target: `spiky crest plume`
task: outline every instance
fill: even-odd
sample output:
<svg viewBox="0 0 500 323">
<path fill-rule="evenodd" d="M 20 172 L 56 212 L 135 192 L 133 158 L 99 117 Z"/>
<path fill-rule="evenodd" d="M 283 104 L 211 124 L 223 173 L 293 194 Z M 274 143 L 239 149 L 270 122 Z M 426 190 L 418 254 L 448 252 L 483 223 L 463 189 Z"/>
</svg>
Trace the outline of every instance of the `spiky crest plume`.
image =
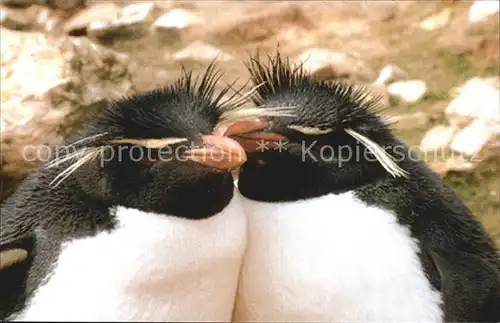
<svg viewBox="0 0 500 323">
<path fill-rule="evenodd" d="M 223 74 L 215 69 L 215 62 L 211 62 L 202 76 L 193 77 L 192 71 L 187 71 L 183 68 L 182 76 L 169 87 L 149 91 L 146 95 L 170 95 L 184 98 L 184 102 L 195 101 L 201 104 L 195 107 L 198 113 L 205 114 L 205 117 L 214 119 L 214 130 L 224 126 L 228 126 L 238 120 L 251 117 L 278 116 L 287 116 L 291 109 L 282 108 L 248 107 L 244 106 L 253 96 L 260 85 L 253 87 L 249 91 L 242 93 L 243 87 L 234 91 L 233 87 L 234 83 L 226 86 L 216 95 L 216 87 Z M 137 145 L 148 148 L 159 148 L 189 140 L 185 138 L 129 138 L 117 137 L 110 133 L 105 132 L 85 137 L 65 147 L 66 153 L 48 162 L 45 166 L 50 169 L 69 162 L 71 163 L 55 176 L 49 185 L 56 187 L 82 166 L 91 161 L 103 155 L 105 149 L 113 145 L 126 144 Z M 136 96 L 132 95 L 110 103 L 103 113 L 110 119 L 124 117 L 116 112 L 120 104 L 134 102 Z M 234 93 L 225 98 L 231 89 Z"/>
<path fill-rule="evenodd" d="M 322 120 L 312 124 L 291 124 L 287 127 L 308 135 L 320 135 L 342 130 L 362 144 L 373 154 L 388 173 L 395 177 L 407 176 L 407 172 L 398 166 L 393 156 L 389 154 L 379 145 L 364 134 L 386 129 L 388 124 L 382 121 L 379 115 L 382 111 L 383 107 L 380 102 L 380 95 L 373 95 L 366 87 L 343 81 L 328 82 L 315 80 L 304 68 L 303 64 L 292 64 L 289 58 L 282 58 L 278 50 L 274 57 L 268 55 L 267 64 L 261 61 L 259 53 L 250 58 L 246 65 L 254 85 L 263 84 L 256 89 L 257 93 L 253 99 L 256 105 L 265 107 L 269 100 L 284 94 L 289 94 L 293 102 L 307 99 L 307 103 L 295 110 L 295 114 L 299 115 L 305 120 Z M 317 110 L 314 105 L 322 108 Z M 304 118 L 308 115 L 314 117 Z"/>
</svg>

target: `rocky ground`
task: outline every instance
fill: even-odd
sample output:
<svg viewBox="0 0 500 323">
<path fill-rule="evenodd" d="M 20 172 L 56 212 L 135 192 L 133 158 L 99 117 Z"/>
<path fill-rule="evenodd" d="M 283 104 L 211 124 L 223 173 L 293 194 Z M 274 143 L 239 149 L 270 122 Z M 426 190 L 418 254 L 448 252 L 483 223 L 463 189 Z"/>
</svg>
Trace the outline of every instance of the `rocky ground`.
<svg viewBox="0 0 500 323">
<path fill-rule="evenodd" d="M 237 79 L 236 86 L 243 85 L 248 77 L 243 61 L 258 49 L 263 53 L 274 53 L 279 43 L 280 52 L 305 65 L 317 78 L 325 80 L 347 78 L 366 85 L 383 97 L 386 117 L 392 121 L 395 132 L 407 143 L 419 150 L 429 163 L 465 200 L 487 229 L 500 239 L 500 176 L 499 11 L 498 1 L 368 1 L 362 2 L 344 1 L 162 1 L 2 0 L 0 33 L 1 41 L 1 198 L 8 196 L 23 177 L 36 167 L 35 147 L 58 144 L 110 99 L 168 84 L 180 75 L 182 65 L 189 69 L 200 70 L 216 57 L 228 83 Z"/>
</svg>

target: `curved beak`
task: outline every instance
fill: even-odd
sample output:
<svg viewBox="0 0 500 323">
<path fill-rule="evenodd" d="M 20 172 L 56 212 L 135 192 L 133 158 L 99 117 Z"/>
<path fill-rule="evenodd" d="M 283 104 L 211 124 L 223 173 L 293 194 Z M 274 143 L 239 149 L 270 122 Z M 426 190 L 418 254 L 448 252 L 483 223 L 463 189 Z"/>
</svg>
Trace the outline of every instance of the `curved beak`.
<svg viewBox="0 0 500 323">
<path fill-rule="evenodd" d="M 203 135 L 202 138 L 204 146 L 199 148 L 191 149 L 186 152 L 187 158 L 200 164 L 224 171 L 230 171 L 239 167 L 247 160 L 247 156 L 243 147 L 236 141 L 228 137 L 217 135 Z"/>
<path fill-rule="evenodd" d="M 245 151 L 252 152 L 262 149 L 268 143 L 280 142 L 288 139 L 280 134 L 264 131 L 270 127 L 270 122 L 257 119 L 241 119 L 243 120 L 237 121 L 227 128 L 222 130 L 224 136 L 231 137 L 235 139 L 244 149 Z"/>
</svg>

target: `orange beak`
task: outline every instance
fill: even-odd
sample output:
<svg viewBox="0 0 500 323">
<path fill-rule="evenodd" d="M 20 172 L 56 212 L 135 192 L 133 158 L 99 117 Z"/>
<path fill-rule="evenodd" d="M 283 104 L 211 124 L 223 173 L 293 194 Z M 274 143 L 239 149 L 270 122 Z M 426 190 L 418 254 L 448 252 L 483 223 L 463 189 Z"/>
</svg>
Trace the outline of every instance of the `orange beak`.
<svg viewBox="0 0 500 323">
<path fill-rule="evenodd" d="M 257 151 L 262 144 L 268 142 L 277 142 L 287 140 L 287 138 L 279 134 L 267 132 L 259 132 L 259 130 L 264 130 L 269 127 L 270 123 L 269 122 L 257 119 L 248 119 L 237 121 L 226 129 L 221 129 L 223 136 L 232 137 L 243 147 L 245 151 L 252 152 Z"/>
<path fill-rule="evenodd" d="M 186 152 L 188 158 L 193 161 L 204 165 L 224 171 L 228 171 L 240 167 L 247 159 L 246 153 L 242 146 L 236 141 L 230 138 L 218 135 L 205 135 L 201 137 L 206 147 L 192 149 Z"/>
</svg>

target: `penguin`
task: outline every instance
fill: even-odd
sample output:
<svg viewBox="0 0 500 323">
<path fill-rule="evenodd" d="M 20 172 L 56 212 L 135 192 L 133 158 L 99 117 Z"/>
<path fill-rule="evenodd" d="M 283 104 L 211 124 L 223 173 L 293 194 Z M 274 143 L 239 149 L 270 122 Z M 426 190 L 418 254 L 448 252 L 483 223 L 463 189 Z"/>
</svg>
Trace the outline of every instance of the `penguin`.
<svg viewBox="0 0 500 323">
<path fill-rule="evenodd" d="M 253 100 L 256 106 L 289 108 L 287 116 L 243 119 L 224 130 L 226 135 L 238 141 L 247 152 L 247 161 L 240 167 L 237 184 L 247 218 L 248 239 L 242 267 L 233 318 L 234 322 L 306 321 L 311 322 L 441 322 L 445 321 L 476 322 L 500 322 L 500 254 L 491 237 L 455 192 L 419 158 L 418 154 L 396 137 L 382 117 L 380 100 L 362 86 L 344 81 L 325 82 L 316 80 L 300 65 L 293 64 L 278 53 L 265 62 L 255 54 L 246 64 L 254 84 L 262 84 Z"/>
<path fill-rule="evenodd" d="M 221 76 L 212 63 L 200 79 L 185 71 L 179 80 L 167 87 L 133 95 L 111 102 L 105 110 L 91 118 L 79 131 L 53 152 L 53 156 L 27 177 L 1 207 L 0 268 L 0 319 L 8 321 L 230 321 L 233 309 L 239 271 L 246 243 L 246 222 L 239 196 L 235 189 L 231 172 L 246 160 L 246 153 L 234 139 L 215 134 L 215 129 L 242 116 L 267 115 L 265 110 L 242 108 L 246 97 L 235 94 L 225 99 L 229 86 L 215 96 L 215 87 Z"/>
</svg>

